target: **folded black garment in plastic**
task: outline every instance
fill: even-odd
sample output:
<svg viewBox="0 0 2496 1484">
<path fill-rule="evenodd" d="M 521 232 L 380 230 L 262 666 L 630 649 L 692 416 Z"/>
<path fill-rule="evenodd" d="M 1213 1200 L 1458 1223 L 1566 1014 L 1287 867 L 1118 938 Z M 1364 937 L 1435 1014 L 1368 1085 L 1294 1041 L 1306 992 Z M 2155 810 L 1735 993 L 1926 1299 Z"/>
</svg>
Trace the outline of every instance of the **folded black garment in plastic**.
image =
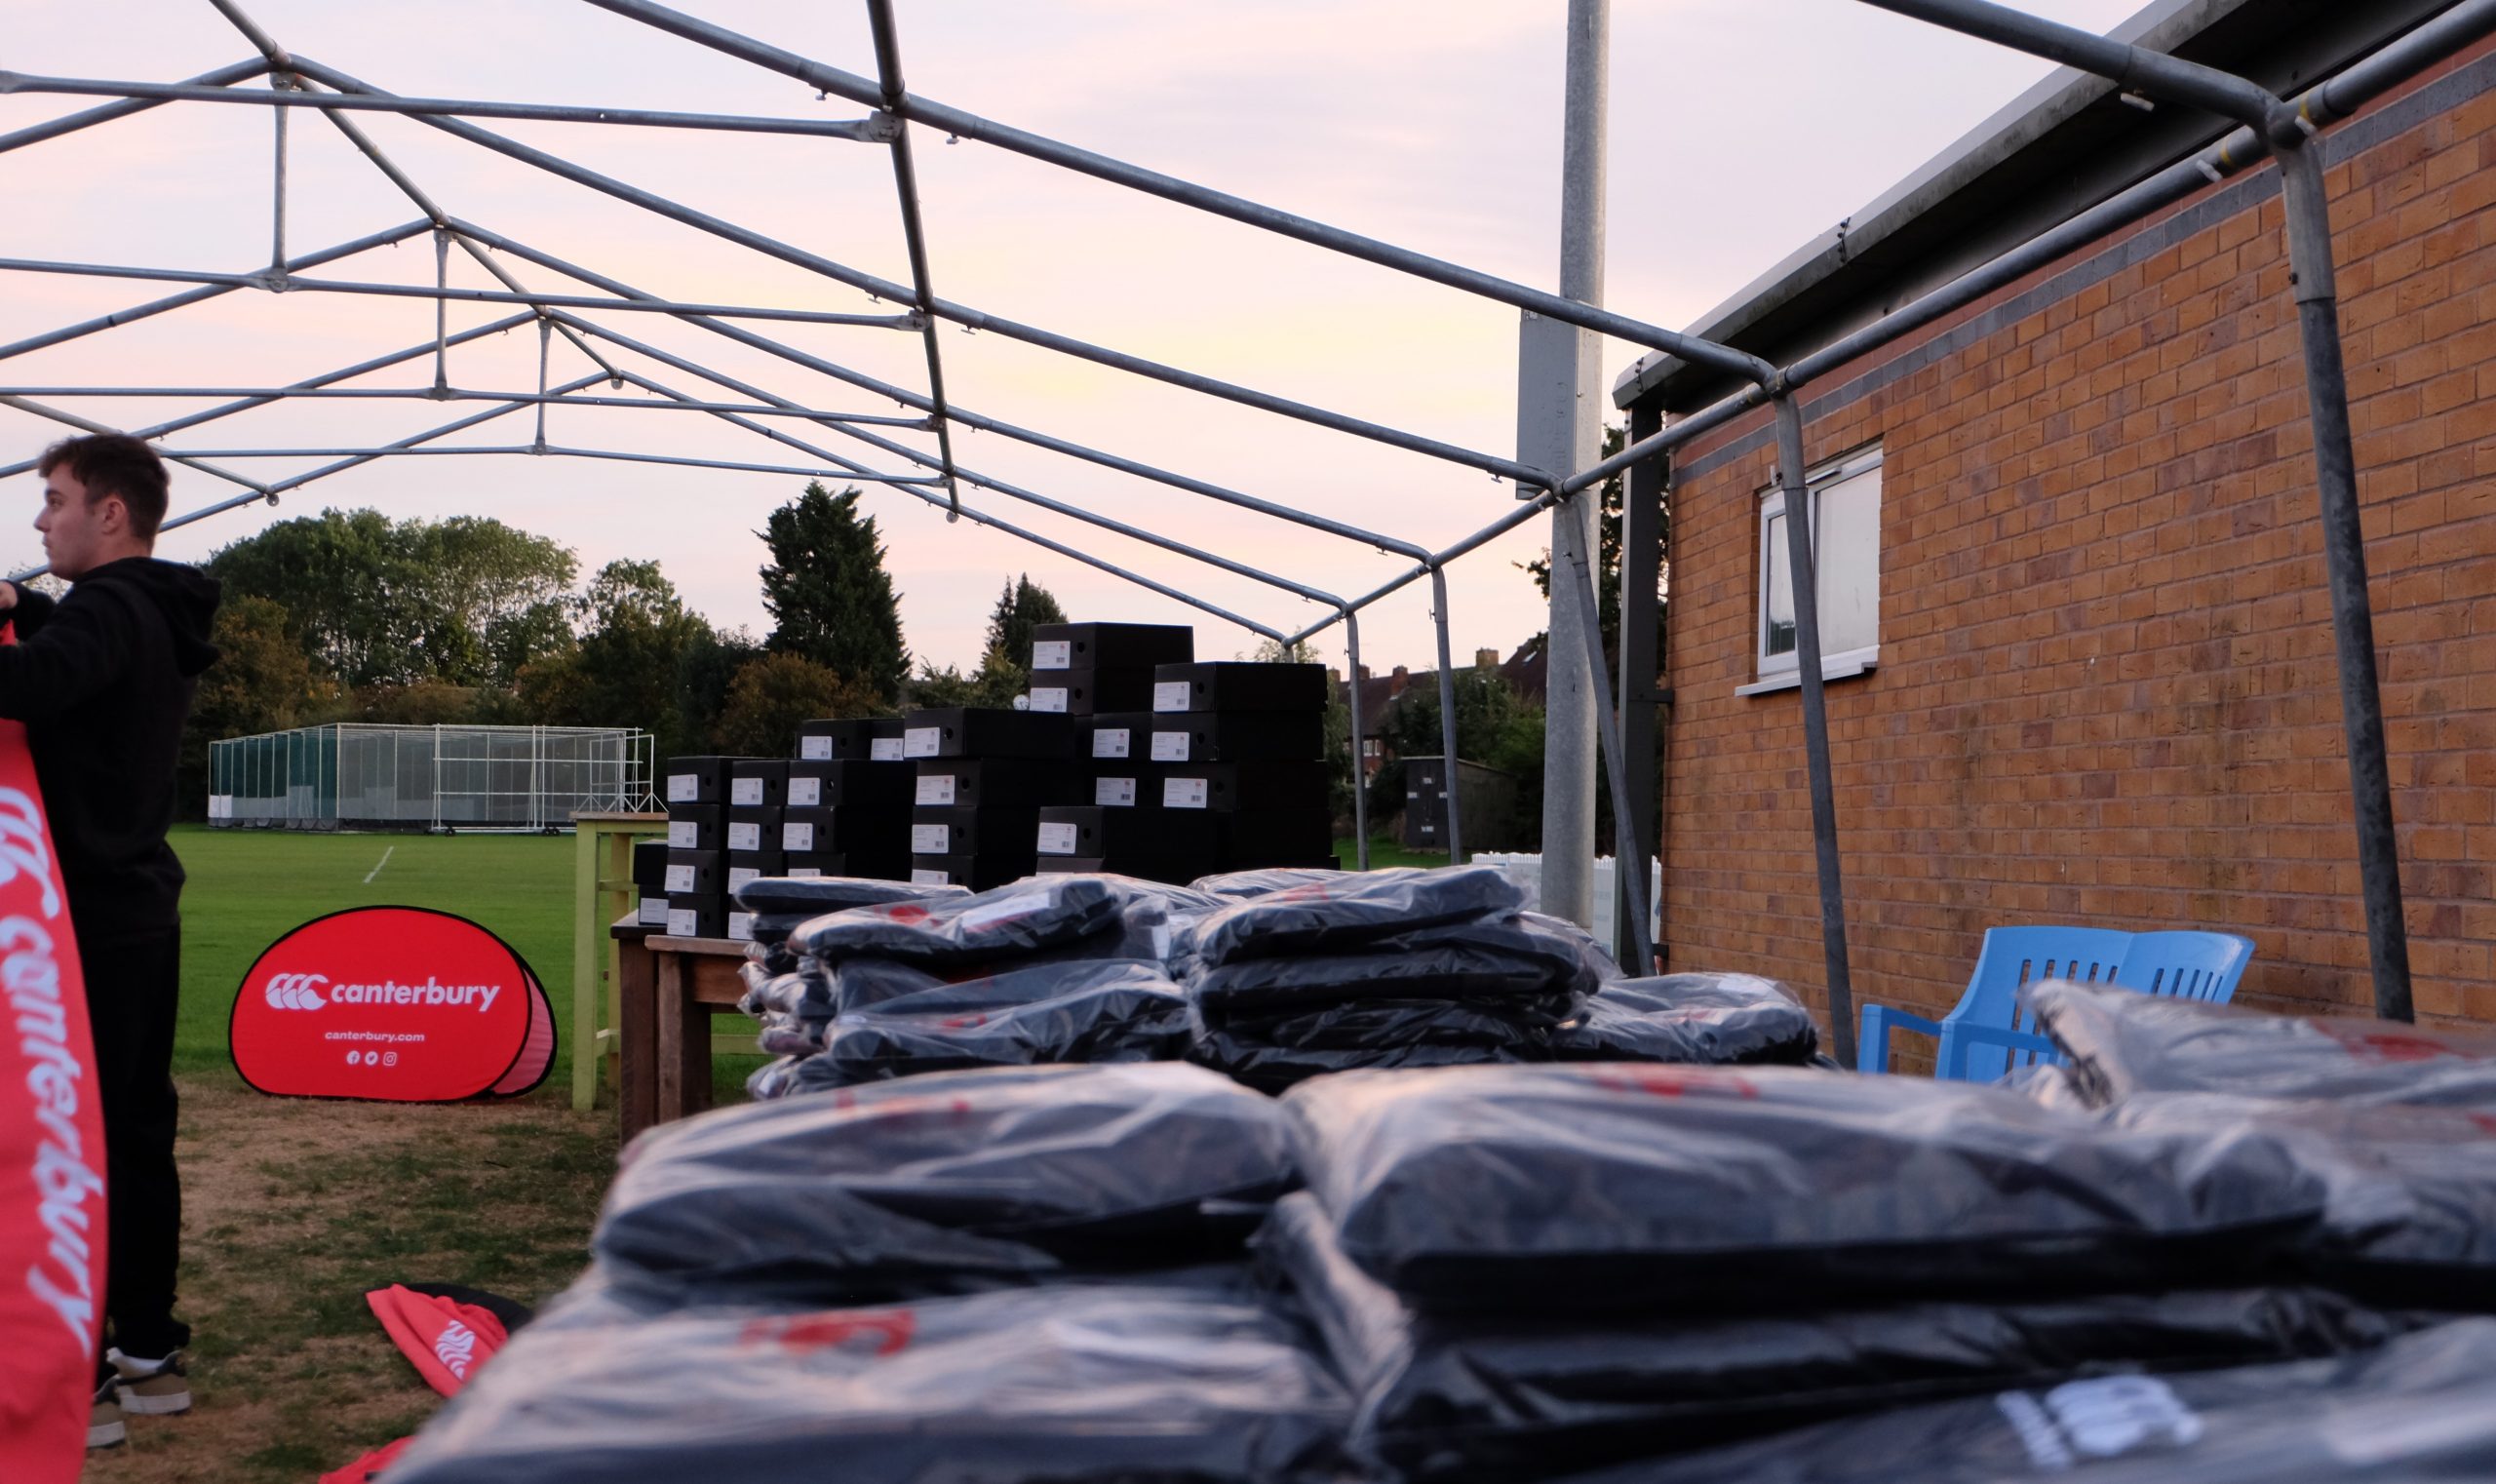
<svg viewBox="0 0 2496 1484">
<path fill-rule="evenodd" d="M 1205 965 L 1216 966 L 1249 958 L 1340 952 L 1431 926 L 1513 915 L 1523 906 L 1523 892 L 1495 867 L 1379 870 L 1284 889 L 1231 903 L 1197 919 L 1190 935 L 1192 952 Z"/>
<path fill-rule="evenodd" d="M 1730 1447 L 1577 1475 L 1572 1484 L 1962 1484 L 2045 1478 L 2198 1484 L 2277 1479 L 2484 1479 L 2496 1473 L 2496 1320 L 2467 1319 L 2407 1335 L 2375 1349 L 2339 1357 L 2185 1373 L 2110 1375 L 1841 1420 Z M 2263 1460 L 2281 1472 L 2251 1471 Z"/>
<path fill-rule="evenodd" d="M 757 1040 L 759 1048 L 767 1056 L 811 1057 L 824 1050 L 831 1035 L 832 1023 L 830 1019 L 767 1012 L 758 1018 Z"/>
<path fill-rule="evenodd" d="M 2320 1221 L 2328 1184 L 2256 1123 L 2179 1133 L 2124 1130 L 1987 1086 L 1901 1077 L 1849 1077 L 1791 1068 L 1726 1069 L 1612 1064 L 1347 1074 L 1299 1085 L 1284 1099 L 1303 1176 L 1335 1221 L 1344 1249 L 1376 1276 L 1424 1308 L 1617 1309 L 1634 1303 L 1678 1308 L 1792 1308 L 1873 1300 L 2158 1289 L 2238 1280 L 2245 1247 Z"/>
<path fill-rule="evenodd" d="M 751 957 L 739 970 L 747 991 L 738 1002 L 741 1012 L 759 1018 L 771 1012 L 829 1020 L 838 1011 L 832 976 L 824 971 L 800 969 L 775 974 L 761 958 Z"/>
<path fill-rule="evenodd" d="M 1288 1009 L 1372 999 L 1441 1000 L 1511 1005 L 1544 1014 L 1557 1001 L 1557 1013 L 1547 1023 L 1556 1024 L 1577 1014 L 1580 998 L 1598 988 L 1586 959 L 1569 939 L 1513 916 L 1422 928 L 1373 943 L 1365 949 L 1241 959 L 1215 966 L 1199 959 L 1188 978 L 1189 992 L 1210 1026 L 1244 1016 L 1269 1016 Z"/>
<path fill-rule="evenodd" d="M 783 1296 L 799 1302 L 870 1302 L 1027 1282 L 1073 1268 L 1113 1269 L 1190 1263 L 1236 1246 L 1258 1212 L 1293 1181 L 1284 1119 L 1273 1103 L 1205 1070 L 1175 1063 L 943 1073 L 720 1111 L 649 1131 L 627 1149 L 591 1243 L 615 1278 L 722 1293 Z"/>
<path fill-rule="evenodd" d="M 1377 1000 L 1303 1009 L 1269 1017 L 1233 1018 L 1216 1026 L 1198 1019 L 1186 1058 L 1265 1092 L 1279 1093 L 1312 1077 L 1346 1071 L 1431 1068 L 1550 1061 L 1550 1026 L 1574 1001 L 1560 995 L 1525 1014 L 1510 1014 L 1502 1007 L 1438 1000 Z"/>
<path fill-rule="evenodd" d="M 1033 878 L 988 891 L 931 901 L 911 901 L 847 909 L 811 920 L 791 935 L 790 946 L 827 965 L 859 957 L 878 957 L 932 967 L 992 961 L 1029 954 L 1103 932 L 1116 925 L 1129 896 L 1109 878 L 1069 875 Z"/>
<path fill-rule="evenodd" d="M 759 1103 L 787 1097 L 796 1090 L 796 1071 L 808 1058 L 793 1055 L 783 1055 L 749 1074 L 746 1083 L 747 1095 Z"/>
<path fill-rule="evenodd" d="M 749 881 L 733 894 L 747 912 L 762 915 L 794 915 L 808 918 L 862 906 L 966 896 L 966 889 L 958 886 L 918 884 L 886 879 L 849 877 L 763 877 Z"/>
<path fill-rule="evenodd" d="M 830 1026 L 822 1054 L 798 1074 L 800 1088 L 826 1088 L 962 1068 L 1061 1063 L 1106 1064 L 1176 1060 L 1191 1035 L 1186 996 L 1153 961 L 1105 960 L 1041 966 L 922 992 L 843 1015 Z"/>
<path fill-rule="evenodd" d="M 2282 1016 L 2066 982 L 2052 982 L 2033 994 L 2040 1026 L 2070 1058 L 2070 1074 L 2100 1107 L 2144 1092 L 2212 1092 L 2259 1097 L 2466 1107 L 2496 1113 L 2496 1033 L 2436 1029 L 2371 1019 Z"/>
<path fill-rule="evenodd" d="M 1198 879 L 1192 883 L 1194 889 L 1228 900 L 1242 900 L 1307 885 L 1332 883 L 1360 873 L 1317 868 L 1267 868 L 1216 874 Z"/>
<path fill-rule="evenodd" d="M 1540 1477 L 1653 1453 L 1660 1438 L 1687 1450 L 1838 1417 L 2008 1386 L 2049 1383 L 2117 1364 L 2178 1370 L 2333 1355 L 2370 1347 L 2435 1321 L 2428 1314 L 2381 1312 L 2321 1288 L 2224 1289 L 2013 1302 L 1996 1306 L 1928 1303 L 1796 1315 L 1686 1320 L 1437 1316 L 1415 1310 L 1343 1255 L 1321 1207 L 1306 1192 L 1286 1196 L 1255 1241 L 1261 1266 L 1288 1284 L 1313 1319 L 1353 1397 L 1352 1448 L 1405 1478 L 1500 1480 Z"/>
<path fill-rule="evenodd" d="M 845 1484 L 1294 1484 L 1337 1479 L 1345 1397 L 1293 1324 L 1265 1308 L 1165 1289 L 1081 1286 L 942 1299 L 901 1307 L 746 1316 L 689 1313 L 597 1327 L 582 1318 L 523 1331 L 390 1468 L 391 1484 L 682 1484 L 682 1480 L 805 1481 L 838 1478 Z"/>
<path fill-rule="evenodd" d="M 2061 1110 L 2086 1113 L 2098 1111 L 2078 1087 L 2065 1066 L 2048 1062 L 2033 1062 L 2027 1066 L 2014 1069 L 1996 1084 L 2046 1106 Z"/>
<path fill-rule="evenodd" d="M 1624 972 L 1610 951 L 1589 932 L 1571 920 L 1533 911 L 1524 911 L 1518 916 L 1531 929 L 1565 940 L 1578 954 L 1588 978 L 1589 990 L 1624 978 Z"/>
<path fill-rule="evenodd" d="M 2141 1094 L 2105 1114 L 2118 1127 L 2161 1132 L 2257 1122 L 2297 1154 L 2313 1177 L 2327 1182 L 2331 1195 L 2321 1224 L 2290 1235 L 2280 1254 L 2297 1274 L 2383 1299 L 2478 1312 L 2496 1310 L 2496 1117 L 2468 1110 L 2309 1101 L 2293 1102 L 2201 1094 Z"/>
<path fill-rule="evenodd" d="M 1166 964 L 1174 923 L 1160 901 L 1149 898 L 1129 901 L 1107 930 L 1037 952 L 999 955 L 990 959 L 936 965 L 877 957 L 850 957 L 829 967 L 814 967 L 831 1001 L 842 1014 L 883 1006 L 899 998 L 1012 973 L 1119 961 Z"/>
<path fill-rule="evenodd" d="M 1740 973 L 1686 973 L 1645 978 L 1618 979 L 1604 986 L 1588 1003 L 1581 1019 L 1555 1034 L 1555 1047 L 1563 1059 L 1707 1064 L 1807 1064 L 1818 1048 L 1817 1032 L 1808 1012 L 1777 981 Z"/>
</svg>

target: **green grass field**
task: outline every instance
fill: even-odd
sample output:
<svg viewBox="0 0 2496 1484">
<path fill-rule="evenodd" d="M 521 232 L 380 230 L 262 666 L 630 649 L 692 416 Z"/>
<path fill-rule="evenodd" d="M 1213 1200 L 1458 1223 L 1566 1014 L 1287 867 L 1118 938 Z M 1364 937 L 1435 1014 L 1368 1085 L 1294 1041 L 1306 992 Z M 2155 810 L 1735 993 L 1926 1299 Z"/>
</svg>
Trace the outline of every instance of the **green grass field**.
<svg viewBox="0 0 2496 1484">
<path fill-rule="evenodd" d="M 558 1059 L 540 1093 L 568 1089 L 572 968 L 571 909 L 574 840 L 568 837 L 499 836 L 330 835 L 188 826 L 176 829 L 172 840 L 189 875 L 182 901 L 184 926 L 181 1022 L 175 1066 L 179 1074 L 232 1075 L 226 1029 L 235 993 L 251 963 L 285 932 L 313 918 L 361 905 L 409 905 L 451 912 L 478 921 L 517 948 L 543 984 L 558 1015 Z"/>
</svg>

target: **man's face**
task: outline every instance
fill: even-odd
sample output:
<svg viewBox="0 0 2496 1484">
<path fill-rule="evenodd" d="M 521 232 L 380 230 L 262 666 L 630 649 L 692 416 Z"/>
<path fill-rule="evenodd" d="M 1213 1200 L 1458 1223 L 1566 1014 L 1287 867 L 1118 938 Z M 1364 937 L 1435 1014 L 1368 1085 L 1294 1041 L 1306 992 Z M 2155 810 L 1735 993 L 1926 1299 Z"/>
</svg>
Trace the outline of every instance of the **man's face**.
<svg viewBox="0 0 2496 1484">
<path fill-rule="evenodd" d="M 55 575 L 75 582 L 99 564 L 112 539 L 127 524 L 127 508 L 117 496 L 91 499 L 86 488 L 64 461 L 46 476 L 43 507 L 33 525 L 42 535 L 45 553 Z"/>
</svg>

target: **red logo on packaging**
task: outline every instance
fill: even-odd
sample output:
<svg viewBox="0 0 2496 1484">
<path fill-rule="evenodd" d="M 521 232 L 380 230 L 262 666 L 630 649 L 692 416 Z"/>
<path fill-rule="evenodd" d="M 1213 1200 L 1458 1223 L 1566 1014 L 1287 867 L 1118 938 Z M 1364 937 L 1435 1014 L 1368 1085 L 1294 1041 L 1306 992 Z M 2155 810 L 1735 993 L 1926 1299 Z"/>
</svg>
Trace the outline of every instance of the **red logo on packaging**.
<svg viewBox="0 0 2496 1484">
<path fill-rule="evenodd" d="M 410 907 L 373 907 L 319 918 L 292 931 L 258 957 L 238 990 L 228 1032 L 235 1068 L 250 1086 L 268 1094 L 395 1101 L 448 1101 L 524 1093 L 544 1078 L 555 1049 L 555 1020 L 544 991 L 518 953 L 488 929 L 456 915 Z"/>
</svg>

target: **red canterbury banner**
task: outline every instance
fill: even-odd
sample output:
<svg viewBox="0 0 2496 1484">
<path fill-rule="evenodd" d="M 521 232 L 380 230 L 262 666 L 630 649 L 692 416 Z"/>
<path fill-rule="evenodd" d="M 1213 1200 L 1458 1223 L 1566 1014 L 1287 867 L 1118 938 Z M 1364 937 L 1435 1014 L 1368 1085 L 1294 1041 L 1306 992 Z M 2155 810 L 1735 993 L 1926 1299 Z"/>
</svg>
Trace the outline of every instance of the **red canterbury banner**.
<svg viewBox="0 0 2496 1484">
<path fill-rule="evenodd" d="M 394 906 L 352 910 L 314 919 L 287 934 L 261 955 L 243 978 L 231 1014 L 228 1039 L 234 1064 L 247 1085 L 273 1095 L 423 1102 L 518 1095 L 543 1080 L 555 1049 L 555 1020 L 546 994 L 523 958 L 497 935 L 465 918 L 427 909 Z"/>
<path fill-rule="evenodd" d="M 23 725 L 0 720 L 0 996 L 5 994 L 10 1027 L 0 1037 L 0 1480 L 69 1484 L 83 1468 L 104 1284 L 106 1212 L 102 1126 L 82 970 Z"/>
</svg>

